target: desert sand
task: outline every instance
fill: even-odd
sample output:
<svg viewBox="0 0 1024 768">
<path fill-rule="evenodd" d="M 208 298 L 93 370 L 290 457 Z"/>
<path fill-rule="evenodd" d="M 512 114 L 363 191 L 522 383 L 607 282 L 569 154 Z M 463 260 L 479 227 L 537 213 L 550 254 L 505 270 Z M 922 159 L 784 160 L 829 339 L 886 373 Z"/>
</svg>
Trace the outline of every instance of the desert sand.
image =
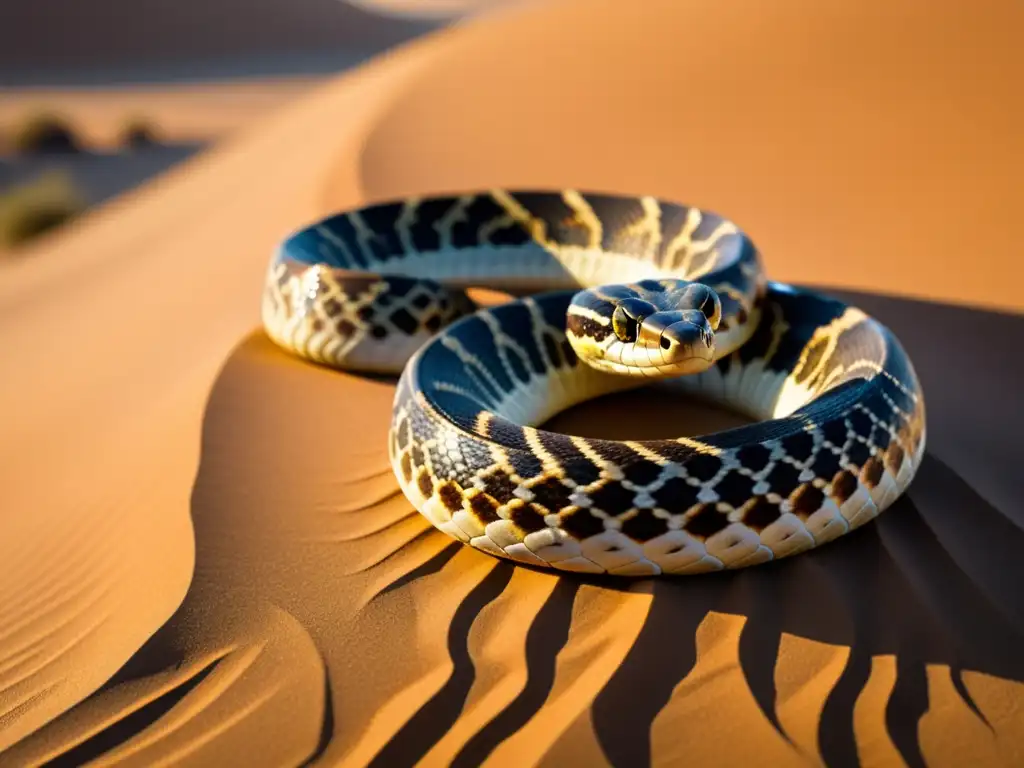
<svg viewBox="0 0 1024 768">
<path fill-rule="evenodd" d="M 991 765 L 1024 763 L 1024 505 L 1020 469 L 1024 415 L 1018 405 L 1024 330 L 1017 209 L 1024 172 L 1020 4 L 1007 0 L 977 3 L 871 0 L 835 10 L 809 0 L 722 3 L 563 1 L 504 9 L 421 39 L 310 92 L 214 149 L 0 265 L 0 396 L 3 499 L 0 543 L 0 765 L 352 765 Z M 910 493 L 876 522 L 813 553 L 734 574 L 622 583 L 549 575 L 503 563 L 449 541 L 408 506 L 388 468 L 385 439 L 394 382 L 342 374 L 302 363 L 275 348 L 259 329 L 259 290 L 273 245 L 289 231 L 337 208 L 400 195 L 493 185 L 564 186 L 655 194 L 720 210 L 740 222 L 761 246 L 773 279 L 818 285 L 854 301 L 894 328 L 916 363 L 929 408 L 929 451 Z M 553 429 L 621 437 L 696 434 L 730 420 L 703 407 L 632 393 L 581 406 L 553 421 Z"/>
</svg>

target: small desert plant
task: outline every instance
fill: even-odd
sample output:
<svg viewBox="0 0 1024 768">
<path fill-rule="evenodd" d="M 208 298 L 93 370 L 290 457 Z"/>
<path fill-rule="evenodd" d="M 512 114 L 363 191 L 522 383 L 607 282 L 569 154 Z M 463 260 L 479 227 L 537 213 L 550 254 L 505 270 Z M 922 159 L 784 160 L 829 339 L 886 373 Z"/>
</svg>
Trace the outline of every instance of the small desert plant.
<svg viewBox="0 0 1024 768">
<path fill-rule="evenodd" d="M 80 213 L 86 206 L 83 196 L 69 175 L 61 171 L 51 171 L 0 194 L 0 247 L 14 247 L 63 224 Z"/>
<path fill-rule="evenodd" d="M 150 122 L 140 117 L 134 117 L 126 121 L 120 133 L 120 144 L 128 148 L 135 149 L 154 145 L 158 140 L 156 130 Z"/>
<path fill-rule="evenodd" d="M 79 142 L 69 123 L 58 115 L 48 112 L 41 112 L 27 118 L 11 132 L 9 141 L 14 151 L 25 154 L 60 153 L 74 153 L 80 150 Z"/>
</svg>

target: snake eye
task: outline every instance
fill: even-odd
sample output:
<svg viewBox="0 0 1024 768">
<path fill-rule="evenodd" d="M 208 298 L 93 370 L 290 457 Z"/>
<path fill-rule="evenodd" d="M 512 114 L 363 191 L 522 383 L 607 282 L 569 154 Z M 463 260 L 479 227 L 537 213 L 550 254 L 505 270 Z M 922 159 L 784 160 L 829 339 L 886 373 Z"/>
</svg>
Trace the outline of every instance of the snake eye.
<svg viewBox="0 0 1024 768">
<path fill-rule="evenodd" d="M 708 321 L 713 330 L 717 330 L 721 317 L 722 310 L 720 296 L 711 288 L 702 284 L 692 284 L 685 290 L 685 300 L 689 305 L 700 310 Z"/>
<path fill-rule="evenodd" d="M 647 302 L 639 299 L 630 298 L 623 300 L 616 306 L 612 316 L 612 327 L 616 336 L 620 341 L 630 343 L 635 342 L 638 337 L 640 324 L 646 316 L 656 311 L 654 306 Z"/>
<path fill-rule="evenodd" d="M 639 322 L 636 318 L 630 317 L 622 307 L 618 306 L 613 312 L 612 321 L 613 330 L 617 338 L 621 341 L 630 343 L 635 342 L 638 336 Z"/>
</svg>

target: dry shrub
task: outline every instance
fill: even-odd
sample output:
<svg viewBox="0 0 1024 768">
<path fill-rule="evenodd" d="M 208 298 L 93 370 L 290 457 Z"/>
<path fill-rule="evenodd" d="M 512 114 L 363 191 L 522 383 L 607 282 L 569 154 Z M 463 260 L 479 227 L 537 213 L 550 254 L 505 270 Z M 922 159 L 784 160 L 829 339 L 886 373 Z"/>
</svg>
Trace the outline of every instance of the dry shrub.
<svg viewBox="0 0 1024 768">
<path fill-rule="evenodd" d="M 86 204 L 82 194 L 68 173 L 60 171 L 51 171 L 0 194 L 0 247 L 13 248 L 57 227 L 72 219 L 85 209 Z"/>
<path fill-rule="evenodd" d="M 124 147 L 131 149 L 144 148 L 158 143 L 158 134 L 152 123 L 144 118 L 136 116 L 127 120 L 121 130 L 119 143 Z"/>
<path fill-rule="evenodd" d="M 8 141 L 15 152 L 23 154 L 73 153 L 79 152 L 81 148 L 77 137 L 69 122 L 54 113 L 42 112 L 30 116 L 12 131 Z"/>
</svg>

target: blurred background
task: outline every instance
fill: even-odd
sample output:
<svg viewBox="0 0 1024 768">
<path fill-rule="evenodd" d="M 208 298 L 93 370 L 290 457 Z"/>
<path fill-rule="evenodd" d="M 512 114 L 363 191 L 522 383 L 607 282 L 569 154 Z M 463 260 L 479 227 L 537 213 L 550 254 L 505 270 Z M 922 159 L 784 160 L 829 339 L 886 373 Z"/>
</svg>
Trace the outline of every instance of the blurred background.
<svg viewBox="0 0 1024 768">
<path fill-rule="evenodd" d="M 492 0 L 206 0 L 197 3 L 174 0 L 6 0 L 0 15 L 0 251 L 9 254 L 42 235 L 73 220 L 87 208 L 120 195 L 238 130 L 324 80 L 396 45 L 501 3 Z"/>
</svg>

